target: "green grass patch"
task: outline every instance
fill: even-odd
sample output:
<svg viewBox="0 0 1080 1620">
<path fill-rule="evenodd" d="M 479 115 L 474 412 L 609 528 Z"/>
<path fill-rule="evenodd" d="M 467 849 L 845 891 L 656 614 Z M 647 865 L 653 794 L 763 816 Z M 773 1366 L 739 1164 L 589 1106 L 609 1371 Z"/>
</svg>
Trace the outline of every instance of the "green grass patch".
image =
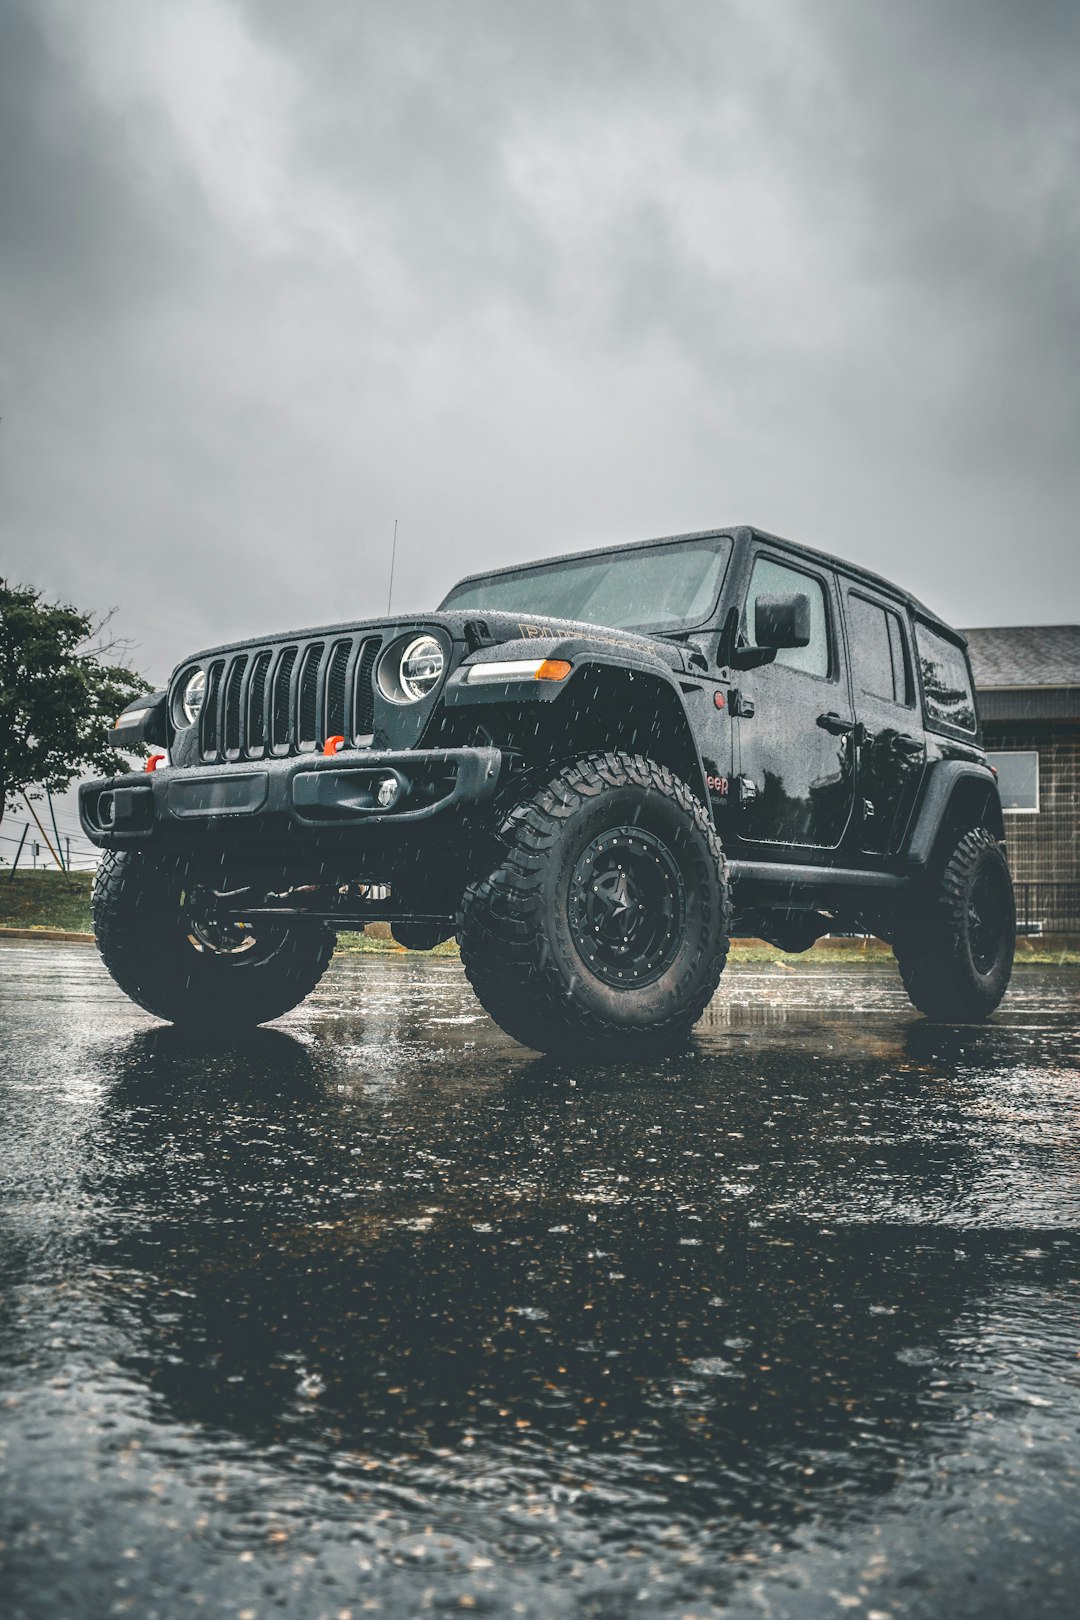
<svg viewBox="0 0 1080 1620">
<path fill-rule="evenodd" d="M 384 954 L 399 955 L 414 954 L 394 941 L 385 925 L 371 924 L 367 932 L 344 931 L 338 934 L 336 954 Z M 434 956 L 456 958 L 459 954 L 456 942 L 449 940 L 422 954 Z"/>
<path fill-rule="evenodd" d="M 91 932 L 90 897 L 93 876 L 91 872 L 65 873 L 47 870 L 34 872 L 0 870 L 0 927 L 48 929 L 76 932 Z"/>
<path fill-rule="evenodd" d="M 862 963 L 894 963 L 891 947 L 882 941 L 871 939 L 821 940 L 807 953 L 792 955 L 758 939 L 737 939 L 731 943 L 730 959 L 733 964 L 773 964 L 792 969 L 802 963 L 824 966 L 853 966 Z M 1080 965 L 1080 951 L 1071 944 L 1054 941 L 1040 942 L 1020 938 L 1017 943 L 1016 964 L 1071 966 Z M 409 954 L 390 937 L 387 925 L 373 924 L 367 933 L 341 933 L 338 938 L 337 952 L 345 954 Z M 427 954 L 454 958 L 459 954 L 456 942 L 450 939 Z"/>
<path fill-rule="evenodd" d="M 808 962 L 817 965 L 853 966 L 862 963 L 894 963 L 891 946 L 876 938 L 824 939 L 806 953 L 790 954 L 759 939 L 739 939 L 732 942 L 730 956 L 731 963 L 774 963 L 792 967 Z M 1080 950 L 1074 937 L 1058 937 L 1045 939 L 1022 937 L 1017 940 L 1015 962 L 1018 967 L 1025 964 L 1036 965 L 1071 966 L 1080 965 Z"/>
</svg>

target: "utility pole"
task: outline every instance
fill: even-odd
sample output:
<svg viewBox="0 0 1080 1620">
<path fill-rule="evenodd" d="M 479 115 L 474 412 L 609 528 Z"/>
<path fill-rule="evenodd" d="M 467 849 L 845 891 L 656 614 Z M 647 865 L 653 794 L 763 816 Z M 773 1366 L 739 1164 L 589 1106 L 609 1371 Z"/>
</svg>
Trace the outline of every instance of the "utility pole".
<svg viewBox="0 0 1080 1620">
<path fill-rule="evenodd" d="M 9 881 L 13 880 L 23 849 L 29 829 L 29 823 L 25 823 L 23 829 L 16 853 L 9 876 Z"/>
<path fill-rule="evenodd" d="M 61 845 L 61 841 L 57 826 L 54 808 L 50 790 L 46 788 L 47 801 L 49 808 L 53 831 L 58 851 Z M 66 871 L 70 865 L 70 859 L 66 864 L 61 856 L 60 861 L 62 870 Z"/>
<path fill-rule="evenodd" d="M 25 803 L 37 826 L 43 840 L 53 857 L 59 869 L 63 871 L 63 862 L 52 846 L 38 816 L 24 790 L 22 794 Z M 35 843 L 35 855 L 38 847 Z"/>
</svg>

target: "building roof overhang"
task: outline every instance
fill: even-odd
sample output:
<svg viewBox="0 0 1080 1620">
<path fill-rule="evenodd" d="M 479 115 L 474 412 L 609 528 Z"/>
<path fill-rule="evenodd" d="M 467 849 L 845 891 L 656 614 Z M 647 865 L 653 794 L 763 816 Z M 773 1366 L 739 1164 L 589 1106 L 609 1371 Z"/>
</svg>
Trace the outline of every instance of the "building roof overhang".
<svg viewBox="0 0 1080 1620">
<path fill-rule="evenodd" d="M 977 688 L 977 699 L 980 718 L 983 722 L 1004 721 L 1080 721 L 1080 686 L 1024 686 L 1008 687 L 996 686 Z"/>
</svg>

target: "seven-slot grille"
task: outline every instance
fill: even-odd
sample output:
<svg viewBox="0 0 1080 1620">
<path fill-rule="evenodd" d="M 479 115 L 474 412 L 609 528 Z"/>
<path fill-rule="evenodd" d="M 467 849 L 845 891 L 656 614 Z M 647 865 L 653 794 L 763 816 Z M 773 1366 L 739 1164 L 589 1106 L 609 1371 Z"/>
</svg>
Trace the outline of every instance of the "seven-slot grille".
<svg viewBox="0 0 1080 1620">
<path fill-rule="evenodd" d="M 200 721 L 200 762 L 209 763 L 318 751 L 328 737 L 343 736 L 349 746 L 370 741 L 374 719 L 374 668 L 383 641 L 380 636 L 355 634 L 236 653 L 215 659 L 208 665 L 205 700 Z"/>
</svg>

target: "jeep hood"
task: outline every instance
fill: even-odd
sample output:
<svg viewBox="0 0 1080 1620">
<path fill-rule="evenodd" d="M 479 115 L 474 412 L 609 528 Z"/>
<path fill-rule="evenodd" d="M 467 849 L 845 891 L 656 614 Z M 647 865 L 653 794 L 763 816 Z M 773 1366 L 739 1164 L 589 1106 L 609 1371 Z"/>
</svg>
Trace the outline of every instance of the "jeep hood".
<svg viewBox="0 0 1080 1620">
<path fill-rule="evenodd" d="M 658 637 L 570 620 L 528 617 L 505 613 L 444 610 L 433 612 L 340 622 L 239 640 L 195 651 L 177 665 L 172 677 L 188 665 L 251 649 L 331 639 L 361 632 L 381 635 L 387 642 L 416 630 L 441 629 L 457 643 L 464 643 L 468 654 L 494 647 L 533 641 L 545 643 L 568 641 L 622 650 L 659 661 L 676 672 L 686 666 L 684 648 L 678 643 Z"/>
</svg>

